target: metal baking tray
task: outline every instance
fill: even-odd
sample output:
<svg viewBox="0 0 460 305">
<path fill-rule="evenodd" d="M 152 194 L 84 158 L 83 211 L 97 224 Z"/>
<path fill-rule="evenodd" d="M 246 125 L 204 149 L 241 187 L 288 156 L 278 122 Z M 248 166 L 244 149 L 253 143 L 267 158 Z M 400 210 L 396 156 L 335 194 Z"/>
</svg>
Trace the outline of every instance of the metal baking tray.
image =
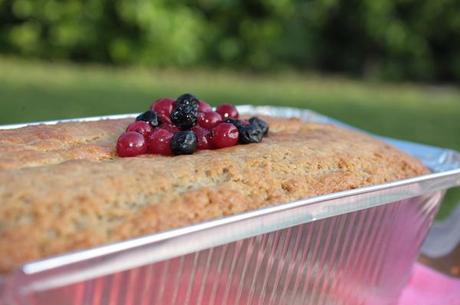
<svg viewBox="0 0 460 305">
<path fill-rule="evenodd" d="M 218 305 L 255 304 L 261 305 L 280 304 L 290 305 L 303 304 L 371 304 L 375 305 L 394 304 L 408 279 L 412 265 L 431 225 L 446 189 L 460 185 L 460 153 L 450 150 L 386 138 L 381 139 L 420 159 L 433 173 L 419 177 L 315 197 L 268 207 L 236 215 L 185 227 L 27 263 L 15 271 L 0 278 L 0 305 L 101 305 L 194 304 Z M 291 108 L 240 106 L 240 113 L 289 117 L 299 117 L 303 120 L 349 126 L 311 111 Z M 133 115 L 112 116 L 77 119 L 83 121 L 129 117 Z M 6 125 L 0 128 L 16 128 L 31 124 Z M 59 121 L 39 123 L 54 124 Z"/>
</svg>

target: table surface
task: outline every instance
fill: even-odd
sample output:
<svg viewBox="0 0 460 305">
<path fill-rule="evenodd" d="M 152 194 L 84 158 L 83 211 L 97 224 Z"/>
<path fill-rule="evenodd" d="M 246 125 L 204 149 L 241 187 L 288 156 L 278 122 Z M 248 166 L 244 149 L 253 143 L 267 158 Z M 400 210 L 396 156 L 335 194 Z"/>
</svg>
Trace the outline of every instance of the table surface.
<svg viewBox="0 0 460 305">
<path fill-rule="evenodd" d="M 443 273 L 455 277 L 460 277 L 460 205 L 457 205 L 457 208 L 452 212 L 448 218 L 441 222 L 435 223 L 429 233 L 427 238 L 422 247 L 419 262 Z"/>
<path fill-rule="evenodd" d="M 418 263 L 414 267 L 412 276 L 407 286 L 403 292 L 399 301 L 398 305 L 460 305 L 460 278 L 452 277 L 443 274 L 431 268 Z"/>
<path fill-rule="evenodd" d="M 460 205 L 458 205 L 456 210 L 444 221 L 439 223 L 435 223 L 430 231 L 429 235 L 422 248 L 419 262 L 415 264 L 411 278 L 407 286 L 402 294 L 398 305 L 460 305 Z"/>
</svg>

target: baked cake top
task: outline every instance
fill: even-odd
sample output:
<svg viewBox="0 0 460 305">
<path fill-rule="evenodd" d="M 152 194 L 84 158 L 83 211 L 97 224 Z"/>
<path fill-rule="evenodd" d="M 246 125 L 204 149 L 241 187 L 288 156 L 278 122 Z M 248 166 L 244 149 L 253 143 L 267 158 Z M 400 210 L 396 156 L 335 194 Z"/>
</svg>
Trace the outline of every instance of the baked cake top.
<svg viewBox="0 0 460 305">
<path fill-rule="evenodd" d="M 427 169 L 417 160 L 384 143 L 363 134 L 329 125 L 302 122 L 297 119 L 262 117 L 270 124 L 270 133 L 260 144 L 239 145 L 218 150 L 204 150 L 194 154 L 171 157 L 147 155 L 131 158 L 118 158 L 115 152 L 115 144 L 118 136 L 132 120 L 126 119 L 34 126 L 0 131 L 0 272 L 6 272 L 29 260 L 168 229 L 288 201 L 402 179 L 427 173 Z"/>
</svg>

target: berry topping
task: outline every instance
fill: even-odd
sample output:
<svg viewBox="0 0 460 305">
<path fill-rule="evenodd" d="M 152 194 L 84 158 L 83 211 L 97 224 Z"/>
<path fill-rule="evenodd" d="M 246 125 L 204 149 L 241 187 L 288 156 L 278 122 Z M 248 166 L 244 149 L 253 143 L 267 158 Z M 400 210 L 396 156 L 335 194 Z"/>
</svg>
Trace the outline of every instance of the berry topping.
<svg viewBox="0 0 460 305">
<path fill-rule="evenodd" d="M 191 130 L 195 133 L 197 140 L 197 149 L 199 150 L 212 149 L 212 145 L 211 132 L 210 130 L 203 128 L 199 126 L 194 126 Z"/>
<path fill-rule="evenodd" d="M 212 107 L 207 103 L 205 101 L 199 100 L 198 103 L 198 111 L 201 112 L 205 112 L 212 111 Z"/>
<path fill-rule="evenodd" d="M 193 132 L 189 130 L 185 131 L 180 131 L 174 134 L 171 141 L 171 148 L 172 152 L 176 155 L 187 154 L 192 154 L 196 151 L 197 145 L 197 138 Z"/>
<path fill-rule="evenodd" d="M 120 157 L 133 157 L 138 155 L 145 154 L 147 150 L 146 142 L 143 135 L 137 132 L 129 131 L 124 133 L 118 138 L 117 145 L 117 152 Z"/>
<path fill-rule="evenodd" d="M 145 136 L 146 136 L 152 132 L 153 131 L 153 127 L 148 123 L 144 121 L 136 121 L 130 124 L 129 124 L 126 130 L 128 132 L 133 131 L 141 134 Z"/>
<path fill-rule="evenodd" d="M 175 103 L 175 106 L 189 105 L 193 105 L 198 111 L 198 106 L 199 102 L 197 98 L 191 94 L 187 94 L 189 93 L 185 94 L 184 94 L 178 97 Z"/>
<path fill-rule="evenodd" d="M 239 114 L 235 106 L 230 104 L 221 104 L 223 105 L 219 105 L 216 109 L 216 113 L 217 112 L 221 115 L 223 119 L 227 118 L 231 118 L 238 119 L 239 115 Z"/>
<path fill-rule="evenodd" d="M 223 120 L 220 114 L 216 112 L 212 111 L 207 111 L 209 112 L 205 112 L 199 113 L 198 118 L 198 125 L 199 125 L 204 128 L 210 129 L 214 127 Z"/>
<path fill-rule="evenodd" d="M 267 135 L 269 128 L 268 123 L 262 120 L 257 117 L 252 117 L 249 119 L 249 123 L 252 125 L 255 125 L 259 127 L 261 129 L 264 136 Z"/>
<path fill-rule="evenodd" d="M 269 126 L 266 122 L 256 117 L 252 117 L 248 120 L 239 120 L 239 114 L 237 108 L 230 104 L 221 104 L 214 112 L 210 105 L 204 101 L 199 100 L 191 94 L 180 95 L 176 100 L 169 98 L 161 98 L 152 103 L 149 110 L 139 115 L 134 122 L 129 125 L 126 130 L 119 138 L 117 144 L 117 151 L 119 156 L 124 157 L 136 156 L 148 152 L 153 154 L 170 155 L 193 154 L 196 150 L 215 149 L 233 146 L 237 144 L 259 143 L 268 132 Z"/>
<path fill-rule="evenodd" d="M 256 143 L 260 143 L 264 135 L 262 129 L 257 125 L 251 124 L 249 125 L 242 125 L 238 127 L 239 137 L 239 142 L 243 144 Z"/>
<path fill-rule="evenodd" d="M 159 125 L 158 117 L 156 113 L 154 111 L 150 110 L 149 110 L 145 112 L 136 117 L 136 121 L 143 121 L 147 122 L 153 127 L 155 127 Z"/>
<path fill-rule="evenodd" d="M 175 102 L 175 100 L 170 98 L 161 98 L 157 100 L 151 105 L 151 110 L 155 111 L 157 114 L 160 121 L 160 122 L 165 123 L 170 123 L 170 115 L 173 109 Z"/>
<path fill-rule="evenodd" d="M 171 146 L 171 142 L 173 135 L 173 133 L 165 129 L 157 128 L 154 132 L 150 134 L 147 138 L 148 151 L 153 154 L 172 155 Z"/>
<path fill-rule="evenodd" d="M 238 130 L 233 124 L 229 123 L 220 123 L 220 124 L 213 128 L 212 131 L 212 141 L 214 146 L 218 148 L 221 148 L 233 146 L 238 143 Z"/>
</svg>

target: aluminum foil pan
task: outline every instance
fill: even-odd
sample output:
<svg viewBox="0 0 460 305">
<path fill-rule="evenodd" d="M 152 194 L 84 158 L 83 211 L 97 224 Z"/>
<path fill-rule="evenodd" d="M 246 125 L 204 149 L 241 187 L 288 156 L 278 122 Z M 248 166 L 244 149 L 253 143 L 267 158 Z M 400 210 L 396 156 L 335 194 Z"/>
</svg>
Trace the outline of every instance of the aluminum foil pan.
<svg viewBox="0 0 460 305">
<path fill-rule="evenodd" d="M 381 139 L 417 157 L 432 170 L 432 174 L 394 182 L 315 197 L 265 208 L 194 225 L 28 263 L 17 270 L 0 278 L 0 305 L 119 305 L 178 304 L 235 305 L 243 304 L 272 305 L 370 304 L 375 305 L 394 304 L 407 281 L 421 245 L 431 225 L 445 190 L 451 187 L 460 185 L 460 154 L 450 150 L 386 138 Z M 310 111 L 290 108 L 241 106 L 240 113 L 273 115 L 287 117 L 299 117 L 307 121 L 347 125 Z M 132 115 L 115 116 L 75 119 L 82 121 L 127 117 Z M 9 125 L 0 128 L 16 128 L 25 125 Z"/>
</svg>

